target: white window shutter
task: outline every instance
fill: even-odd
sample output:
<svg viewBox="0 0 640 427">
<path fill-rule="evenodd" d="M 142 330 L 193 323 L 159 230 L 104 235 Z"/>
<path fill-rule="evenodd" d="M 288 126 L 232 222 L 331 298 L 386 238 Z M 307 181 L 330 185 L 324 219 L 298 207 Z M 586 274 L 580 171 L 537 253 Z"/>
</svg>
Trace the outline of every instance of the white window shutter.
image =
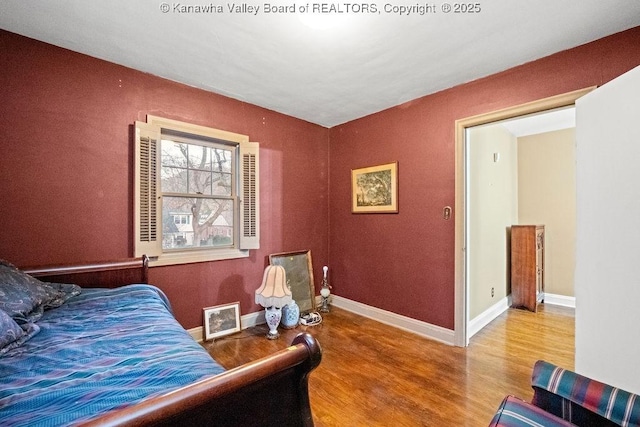
<svg viewBox="0 0 640 427">
<path fill-rule="evenodd" d="M 159 169 L 160 131 L 159 127 L 140 122 L 135 122 L 135 161 L 134 210 L 134 256 L 138 257 L 145 255 L 152 257 L 160 255 L 162 250 L 161 243 L 161 231 L 162 221 L 161 216 L 160 195 L 158 187 Z"/>
<path fill-rule="evenodd" d="M 260 223 L 259 211 L 259 144 L 254 142 L 248 142 L 246 143 L 240 143 L 240 165 L 241 169 L 240 190 L 240 240 L 239 249 L 259 249 L 259 221 Z"/>
</svg>

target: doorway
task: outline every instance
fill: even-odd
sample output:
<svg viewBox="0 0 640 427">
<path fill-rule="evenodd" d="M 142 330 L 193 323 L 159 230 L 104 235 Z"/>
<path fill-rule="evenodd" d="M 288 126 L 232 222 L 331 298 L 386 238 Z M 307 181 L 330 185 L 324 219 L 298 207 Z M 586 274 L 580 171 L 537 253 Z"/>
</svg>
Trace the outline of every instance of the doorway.
<svg viewBox="0 0 640 427">
<path fill-rule="evenodd" d="M 502 110 L 456 121 L 456 205 L 455 244 L 456 248 L 455 267 L 455 331 L 454 336 L 455 344 L 463 347 L 468 345 L 471 331 L 469 324 L 469 299 L 468 278 L 470 257 L 468 251 L 470 250 L 468 237 L 469 217 L 469 202 L 468 198 L 469 190 L 468 169 L 468 131 L 472 128 L 551 110 L 567 107 L 574 105 L 575 100 L 594 89 L 588 88 L 583 90 L 576 91 Z M 492 153 L 493 159 L 499 160 L 500 154 Z"/>
<path fill-rule="evenodd" d="M 465 149 L 467 178 L 466 187 L 467 294 L 468 338 L 472 337 L 511 306 L 510 277 L 510 233 L 512 225 L 545 225 L 544 277 L 546 286 L 544 301 L 553 304 L 574 305 L 573 273 L 575 265 L 576 196 L 575 127 L 575 107 L 564 107 L 515 119 L 467 128 Z"/>
</svg>

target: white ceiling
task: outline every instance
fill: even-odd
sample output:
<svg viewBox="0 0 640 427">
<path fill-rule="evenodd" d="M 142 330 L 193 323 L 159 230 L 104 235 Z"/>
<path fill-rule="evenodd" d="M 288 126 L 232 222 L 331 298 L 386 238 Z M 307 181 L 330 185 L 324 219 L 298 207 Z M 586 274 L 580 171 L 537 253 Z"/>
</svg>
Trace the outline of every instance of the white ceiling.
<svg viewBox="0 0 640 427">
<path fill-rule="evenodd" d="M 400 15 L 385 11 L 385 4 L 395 7 L 427 4 L 401 0 L 372 2 L 378 13 L 355 12 L 363 3 L 314 3 L 303 0 L 246 0 L 242 3 L 225 0 L 177 2 L 154 0 L 1 0 L 0 5 L 0 28 L 166 78 L 221 94 L 324 126 L 330 127 L 563 50 L 633 27 L 640 25 L 640 0 L 485 0 L 478 3 L 481 9 L 478 13 L 443 13 L 444 2 L 428 3 L 435 13 Z M 331 28 L 317 29 L 305 25 L 300 18 L 310 18 L 310 14 L 265 12 L 265 4 L 294 6 L 298 11 L 304 5 L 324 4 L 344 13 L 325 13 L 320 16 L 338 18 Z M 222 6 L 222 12 L 182 13 L 180 6 Z M 257 14 L 230 12 L 229 5 L 260 6 Z"/>
<path fill-rule="evenodd" d="M 575 107 L 566 107 L 541 113 L 532 114 L 501 122 L 500 125 L 507 129 L 513 136 L 520 137 L 549 132 L 571 128 L 575 128 Z"/>
</svg>

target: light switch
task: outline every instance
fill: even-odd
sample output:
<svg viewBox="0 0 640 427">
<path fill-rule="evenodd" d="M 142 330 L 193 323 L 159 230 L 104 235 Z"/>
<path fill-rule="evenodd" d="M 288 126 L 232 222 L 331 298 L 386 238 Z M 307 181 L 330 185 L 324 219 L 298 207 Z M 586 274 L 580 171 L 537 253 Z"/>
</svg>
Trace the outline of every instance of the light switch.
<svg viewBox="0 0 640 427">
<path fill-rule="evenodd" d="M 445 206 L 443 210 L 443 217 L 445 220 L 449 220 L 451 216 L 451 207 L 449 206 Z"/>
</svg>

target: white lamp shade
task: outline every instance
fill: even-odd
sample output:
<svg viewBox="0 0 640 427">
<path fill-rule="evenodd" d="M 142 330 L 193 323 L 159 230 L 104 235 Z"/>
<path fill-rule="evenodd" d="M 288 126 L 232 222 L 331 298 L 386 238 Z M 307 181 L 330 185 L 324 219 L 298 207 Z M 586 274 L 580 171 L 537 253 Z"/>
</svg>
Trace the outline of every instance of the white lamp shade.
<svg viewBox="0 0 640 427">
<path fill-rule="evenodd" d="M 255 292 L 255 302 L 265 307 L 281 307 L 292 302 L 292 295 L 290 290 L 286 285 L 286 273 L 284 267 L 277 265 L 270 265 L 266 267 L 263 276 L 262 285 Z"/>
</svg>

